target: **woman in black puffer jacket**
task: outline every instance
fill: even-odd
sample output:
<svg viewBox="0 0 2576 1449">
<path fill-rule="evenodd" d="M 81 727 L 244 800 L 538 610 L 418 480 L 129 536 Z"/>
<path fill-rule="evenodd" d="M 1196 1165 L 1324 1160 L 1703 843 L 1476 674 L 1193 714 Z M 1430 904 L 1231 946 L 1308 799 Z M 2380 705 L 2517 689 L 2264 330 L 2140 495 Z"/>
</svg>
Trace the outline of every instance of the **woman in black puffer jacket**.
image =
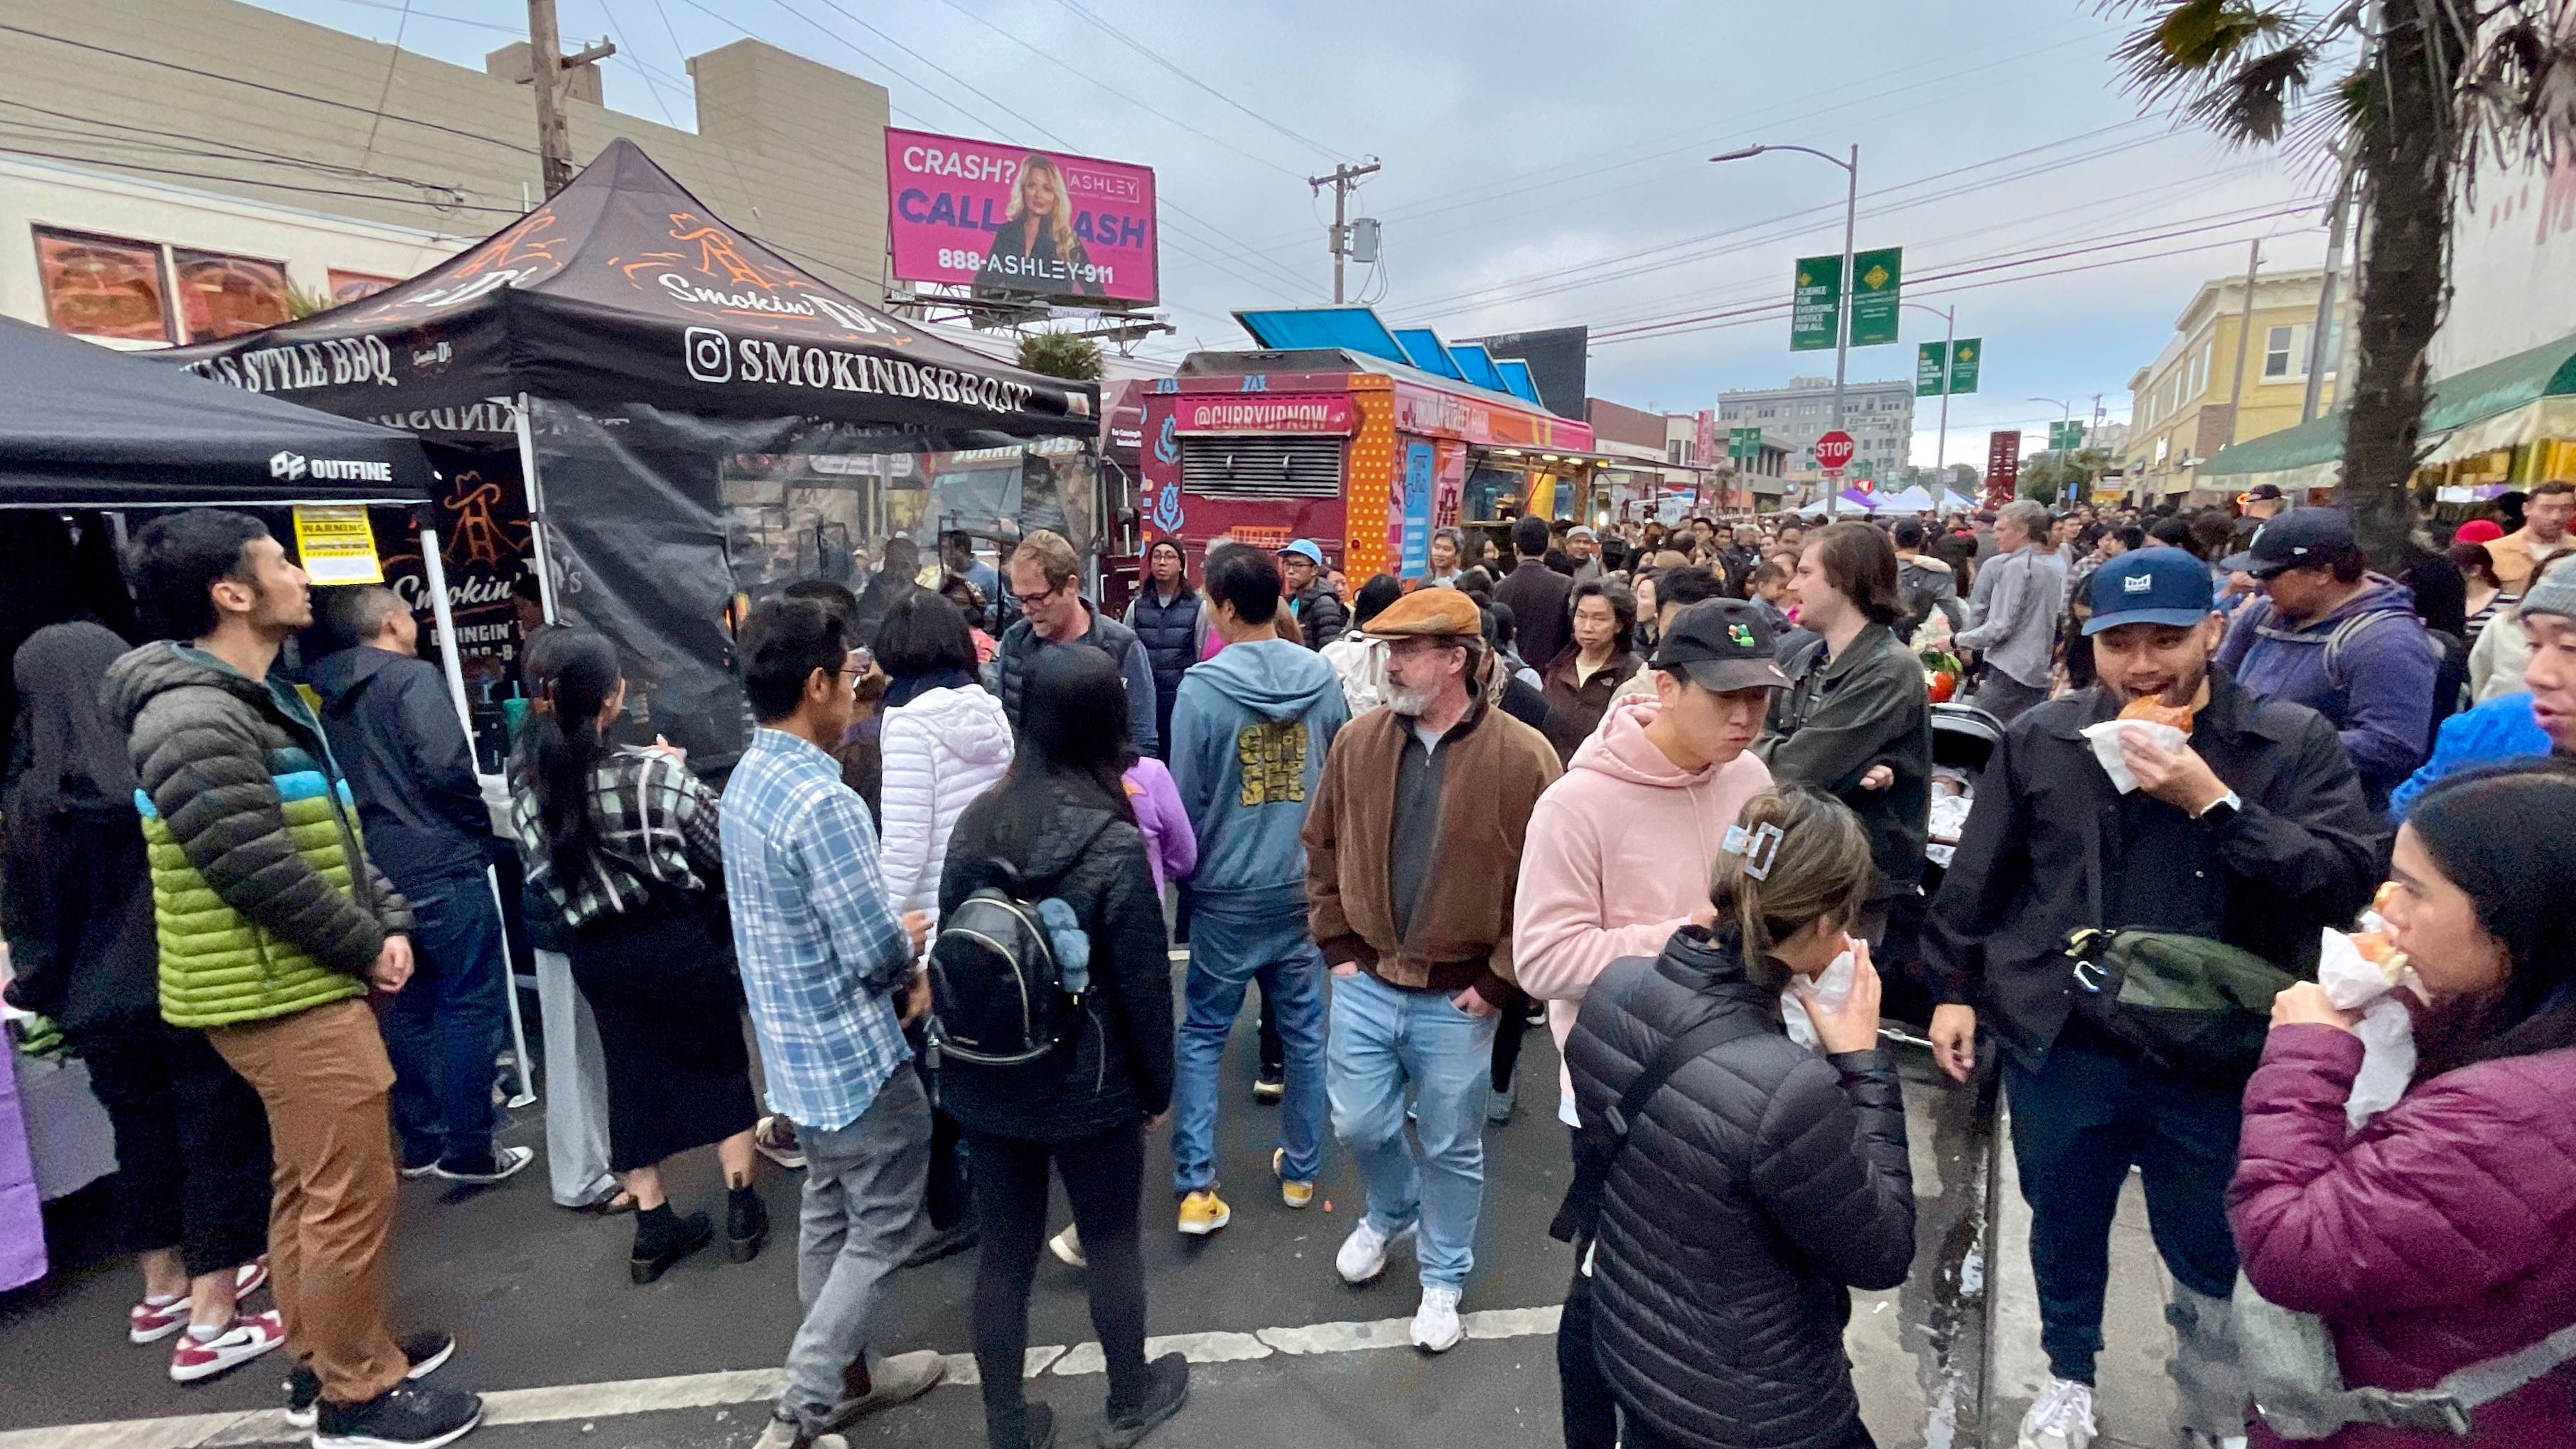
<svg viewBox="0 0 2576 1449">
<path fill-rule="evenodd" d="M 1170 1109 L 1175 1057 L 1168 938 L 1143 839 L 1120 776 L 1130 731 L 1125 683 L 1116 666 L 1098 649 L 1046 650 L 1029 674 L 1017 756 L 1007 776 L 968 806 L 953 831 L 939 889 L 943 921 L 980 887 L 998 887 L 1025 901 L 1068 904 L 1089 938 L 1089 990 L 1056 1051 L 1023 1066 L 987 1067 L 948 1057 L 938 1067 L 939 1105 L 963 1130 L 982 1242 L 973 1302 L 973 1330 L 992 1449 L 1039 1449 L 1053 1441 L 1053 1410 L 1025 1402 L 1022 1379 L 1028 1300 L 1044 1227 L 1050 1161 L 1065 1185 L 1088 1264 L 1091 1313 L 1105 1354 L 1110 1393 L 1103 1445 L 1130 1446 L 1178 1409 L 1187 1389 L 1187 1363 L 1177 1352 L 1146 1363 L 1139 1213 L 1145 1130 Z"/>
<path fill-rule="evenodd" d="M 1890 1056 L 1876 1044 L 1878 981 L 1863 944 L 1846 938 L 1872 880 L 1868 834 L 1847 806 L 1804 789 L 1757 797 L 1742 812 L 1744 851 L 1721 855 L 1712 889 L 1714 928 L 1684 927 L 1657 959 L 1614 962 L 1591 987 L 1565 1050 L 1583 1127 L 1592 1132 L 1665 1046 L 1713 1018 L 1737 1028 L 1680 1065 L 1638 1113 L 1607 1179 L 1597 1233 L 1567 1306 L 1560 1345 L 1569 1445 L 1593 1444 L 1615 1398 L 1630 1449 L 1844 1449 L 1868 1444 L 1842 1342 L 1851 1288 L 1890 1289 L 1905 1279 L 1914 1247 L 1914 1209 L 1899 1088 Z M 1850 999 L 1830 1012 L 1806 996 L 1808 982 L 1848 947 L 1859 960 Z M 1783 989 L 1799 990 L 1826 1049 L 1823 1055 L 1789 1041 L 1780 1018 Z"/>
</svg>

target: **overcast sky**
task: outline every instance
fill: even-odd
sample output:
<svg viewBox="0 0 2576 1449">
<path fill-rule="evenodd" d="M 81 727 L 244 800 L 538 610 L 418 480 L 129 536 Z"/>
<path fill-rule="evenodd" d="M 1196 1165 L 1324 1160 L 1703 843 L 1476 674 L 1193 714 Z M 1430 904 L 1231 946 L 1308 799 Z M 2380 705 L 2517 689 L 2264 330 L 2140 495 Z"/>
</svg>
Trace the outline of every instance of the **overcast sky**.
<svg viewBox="0 0 2576 1449">
<path fill-rule="evenodd" d="M 1245 345 L 1231 308 L 1329 301 L 1328 203 L 1303 180 L 1343 159 L 1378 158 L 1356 210 L 1384 221 L 1383 264 L 1351 271 L 1350 288 L 1395 322 L 1434 325 L 1450 336 L 1588 323 L 1592 395 L 1673 412 L 1708 406 L 1718 391 L 1831 372 L 1831 353 L 1790 354 L 1785 314 L 1725 315 L 1785 302 L 1794 258 L 1839 249 L 1843 172 L 1796 153 L 1710 166 L 1709 154 L 1757 142 L 1862 149 L 1859 247 L 1905 246 L 1906 296 L 1959 311 L 1959 332 L 1988 346 L 1980 394 L 1953 402 L 1948 459 L 1982 463 L 1987 429 L 2044 426 L 2063 401 L 2125 419 L 2128 375 L 2155 355 L 2200 281 L 2244 269 L 2248 239 L 2267 236 L 2266 267 L 2316 266 L 2324 250 L 2313 166 L 2229 150 L 2158 115 L 2142 116 L 2108 59 L 2119 31 L 2086 0 L 1831 0 L 1803 5 L 1306 0 L 1298 6 L 1155 0 L 560 0 L 566 45 L 609 36 L 622 50 L 604 69 L 611 107 L 695 129 L 684 58 L 749 34 L 888 86 L 897 123 L 1152 165 L 1162 203 L 1164 307 L 1179 330 L 1148 353 Z M 516 0 L 261 0 L 276 9 L 467 65 L 525 30 Z M 1907 310 L 1903 345 L 1853 351 L 1853 380 L 1912 376 L 1915 342 L 1942 336 L 1942 318 Z M 1915 461 L 1932 462 L 1937 402 L 1919 403 Z M 1616 329 L 1662 322 L 1674 329 L 1624 338 Z"/>
</svg>

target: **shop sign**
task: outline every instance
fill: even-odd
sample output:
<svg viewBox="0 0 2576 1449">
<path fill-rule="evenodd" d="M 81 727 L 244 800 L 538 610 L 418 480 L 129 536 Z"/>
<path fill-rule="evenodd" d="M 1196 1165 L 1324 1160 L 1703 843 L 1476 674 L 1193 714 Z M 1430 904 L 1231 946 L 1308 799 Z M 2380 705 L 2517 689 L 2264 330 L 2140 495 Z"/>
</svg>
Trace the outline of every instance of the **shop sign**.
<svg viewBox="0 0 2576 1449">
<path fill-rule="evenodd" d="M 382 583 L 384 576 L 365 506 L 299 506 L 292 511 L 302 568 L 314 585 L 331 586 Z"/>
<path fill-rule="evenodd" d="M 1256 393 L 1183 395 L 1174 402 L 1177 433 L 1184 435 L 1285 433 L 1290 434 L 1348 436 L 1357 431 L 1357 409 L 1349 394 L 1288 395 Z"/>
<path fill-rule="evenodd" d="M 1841 254 L 1798 259 L 1793 282 L 1792 351 L 1832 350 L 1836 345 L 1841 309 Z"/>
</svg>

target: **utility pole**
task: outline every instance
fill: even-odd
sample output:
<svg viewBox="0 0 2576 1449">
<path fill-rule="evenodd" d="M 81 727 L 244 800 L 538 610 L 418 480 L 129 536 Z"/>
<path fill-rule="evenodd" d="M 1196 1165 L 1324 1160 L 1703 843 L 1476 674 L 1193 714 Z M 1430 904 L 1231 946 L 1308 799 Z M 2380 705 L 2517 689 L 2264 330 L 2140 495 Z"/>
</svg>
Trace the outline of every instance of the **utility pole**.
<svg viewBox="0 0 2576 1449">
<path fill-rule="evenodd" d="M 568 57 L 562 54 L 554 0 L 528 0 L 531 83 L 535 91 L 540 159 L 545 194 L 549 199 L 570 182 L 574 169 L 564 106 L 564 76 L 566 69 L 594 63 L 616 53 L 616 46 L 604 40 Z"/>
<path fill-rule="evenodd" d="M 2249 262 L 2245 282 L 2245 297 L 2240 326 L 2239 344 L 2231 386 L 2229 430 L 2224 446 L 2232 445 L 2238 439 L 2242 397 L 2244 389 L 2246 365 L 2251 332 L 2254 322 L 2255 296 L 2260 260 L 2260 239 L 2249 245 Z"/>
<path fill-rule="evenodd" d="M 1346 202 L 1358 179 L 1379 171 L 1382 165 L 1372 156 L 1366 165 L 1339 164 L 1328 176 L 1307 178 L 1313 192 L 1318 194 L 1327 184 L 1335 190 L 1335 214 L 1328 236 L 1328 248 L 1333 258 L 1333 300 L 1337 305 L 1345 301 L 1345 267 L 1350 244 Z"/>
<path fill-rule="evenodd" d="M 2335 314 L 2338 274 L 2345 248 L 2348 210 L 2355 173 L 2349 159 L 2333 203 L 2328 245 L 2320 287 L 2320 297 L 2306 361 L 2307 374 L 2300 420 L 2303 424 L 2313 419 L 2319 411 L 2323 375 L 2329 365 L 2328 342 Z"/>
</svg>

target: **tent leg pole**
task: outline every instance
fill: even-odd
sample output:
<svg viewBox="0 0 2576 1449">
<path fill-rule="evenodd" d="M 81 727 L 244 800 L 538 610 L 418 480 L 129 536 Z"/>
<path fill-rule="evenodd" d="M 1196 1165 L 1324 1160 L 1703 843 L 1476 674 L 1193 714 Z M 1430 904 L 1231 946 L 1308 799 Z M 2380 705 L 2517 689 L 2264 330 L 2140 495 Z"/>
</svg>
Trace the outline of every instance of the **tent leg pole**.
<svg viewBox="0 0 2576 1449">
<path fill-rule="evenodd" d="M 471 758 L 473 725 L 461 668 L 460 647 L 453 620 L 437 529 L 424 519 L 420 530 L 424 571 L 440 640 L 443 671 L 460 723 L 465 732 Z M 504 950 L 505 998 L 511 1032 L 518 1091 L 507 1103 L 513 1107 L 523 1107 L 536 1102 L 516 981 Z M 496 921 L 507 916 L 495 872 L 488 865 L 484 874 L 496 908 Z"/>
<path fill-rule="evenodd" d="M 546 538 L 546 516 L 534 445 L 528 394 L 521 393 L 515 396 L 516 432 L 523 484 L 529 515 L 532 558 L 539 585 L 543 613 L 548 624 L 562 622 Z"/>
</svg>

